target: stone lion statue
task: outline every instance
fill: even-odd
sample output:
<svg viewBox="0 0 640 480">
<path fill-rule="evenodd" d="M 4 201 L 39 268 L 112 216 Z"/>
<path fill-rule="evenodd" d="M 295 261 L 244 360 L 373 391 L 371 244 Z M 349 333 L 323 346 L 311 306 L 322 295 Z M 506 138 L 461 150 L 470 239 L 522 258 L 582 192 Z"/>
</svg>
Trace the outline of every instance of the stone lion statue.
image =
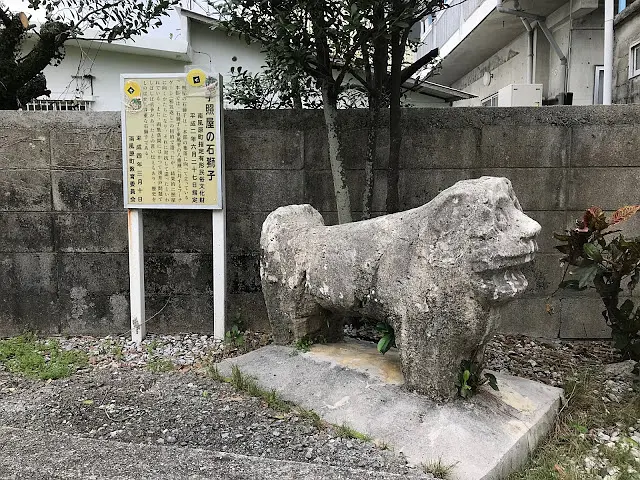
<svg viewBox="0 0 640 480">
<path fill-rule="evenodd" d="M 456 396 L 455 380 L 462 360 L 473 360 L 482 364 L 484 349 L 497 327 L 497 307 L 525 290 L 527 282 L 519 267 L 531 260 L 537 248 L 535 238 L 542 227 L 524 213 L 507 178 L 484 177 L 458 182 L 421 207 L 364 221 L 325 227 L 322 216 L 309 205 L 294 205 L 278 208 L 264 222 L 261 235 L 261 282 L 275 343 L 287 344 L 306 336 L 333 341 L 342 339 L 344 316 L 361 316 L 390 324 L 394 329 L 406 387 L 439 400 L 448 400 Z"/>
</svg>

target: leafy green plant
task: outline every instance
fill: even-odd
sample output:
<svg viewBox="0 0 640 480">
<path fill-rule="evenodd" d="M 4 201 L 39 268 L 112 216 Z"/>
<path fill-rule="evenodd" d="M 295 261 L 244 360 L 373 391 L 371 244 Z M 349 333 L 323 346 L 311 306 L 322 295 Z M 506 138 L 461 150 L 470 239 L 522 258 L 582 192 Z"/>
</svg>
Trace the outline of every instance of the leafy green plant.
<svg viewBox="0 0 640 480">
<path fill-rule="evenodd" d="M 30 377 L 44 380 L 64 378 L 69 376 L 77 370 L 87 365 L 88 359 L 86 353 L 76 350 L 68 350 L 62 349 L 58 341 L 54 340 L 40 341 L 32 333 L 0 341 L 0 361 L 9 372 L 21 374 Z"/>
<path fill-rule="evenodd" d="M 460 365 L 456 386 L 458 387 L 458 392 L 461 397 L 466 399 L 471 397 L 476 393 L 478 388 L 488 382 L 492 389 L 499 390 L 496 378 L 492 373 L 486 373 L 482 376 L 482 369 L 478 362 L 470 360 L 463 360 Z"/>
<path fill-rule="evenodd" d="M 175 370 L 175 366 L 171 360 L 161 358 L 153 356 L 147 363 L 146 368 L 150 371 L 156 373 L 162 373 L 171 371 Z"/>
<path fill-rule="evenodd" d="M 620 207 L 608 219 L 600 207 L 592 207 L 586 210 L 582 218 L 576 221 L 576 227 L 561 234 L 554 233 L 554 237 L 563 243 L 555 248 L 565 255 L 560 262 L 567 264 L 559 288 L 582 290 L 594 288 L 604 303 L 605 308 L 602 314 L 607 324 L 611 327 L 614 345 L 621 353 L 623 358 L 636 360 L 636 374 L 640 363 L 640 311 L 631 299 L 626 299 L 619 305 L 623 284 L 630 296 L 640 280 L 640 237 L 626 238 L 621 234 L 614 236 L 620 230 L 610 230 L 610 228 L 628 219 L 640 210 L 640 205 Z"/>
<path fill-rule="evenodd" d="M 385 322 L 381 322 L 377 324 L 376 329 L 382 336 L 377 345 L 377 348 L 380 353 L 384 355 L 390 348 L 396 346 L 395 341 L 395 334 L 394 330 L 392 326 Z"/>
<path fill-rule="evenodd" d="M 304 337 L 297 340 L 295 344 L 296 351 L 297 350 L 303 352 L 308 352 L 313 344 L 314 343 L 309 337 L 305 336 Z"/>
<path fill-rule="evenodd" d="M 146 345 L 145 349 L 148 355 L 150 356 L 154 355 L 155 352 L 159 345 L 159 343 L 157 339 L 153 339 L 150 343 Z"/>
<path fill-rule="evenodd" d="M 232 346 L 237 347 L 243 346 L 245 342 L 244 333 L 239 329 L 238 325 L 234 324 L 230 330 L 225 333 L 225 343 Z"/>
</svg>

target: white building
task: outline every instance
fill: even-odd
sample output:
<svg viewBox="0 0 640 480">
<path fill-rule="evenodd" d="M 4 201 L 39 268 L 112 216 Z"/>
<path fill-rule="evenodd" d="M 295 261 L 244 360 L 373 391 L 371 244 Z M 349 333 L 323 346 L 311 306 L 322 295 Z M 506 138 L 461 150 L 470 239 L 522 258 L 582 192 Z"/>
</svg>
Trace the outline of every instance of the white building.
<svg viewBox="0 0 640 480">
<path fill-rule="evenodd" d="M 589 105 L 603 102 L 605 34 L 605 3 L 613 5 L 613 0 L 602 1 L 594 0 L 467 0 L 463 2 L 451 1 L 451 7 L 424 21 L 421 30 L 421 38 L 424 43 L 417 55 L 421 55 L 434 48 L 439 48 L 443 60 L 441 73 L 432 80 L 477 95 L 477 98 L 457 102 L 455 106 L 497 105 L 498 91 L 511 84 L 542 84 L 542 104 L 564 103 L 571 100 L 563 93 L 571 92 L 573 105 Z M 633 2 L 620 0 L 616 2 L 616 10 L 621 12 Z M 613 43 L 609 41 L 608 47 L 613 53 Z"/>
<path fill-rule="evenodd" d="M 225 76 L 229 75 L 230 69 L 239 66 L 251 72 L 258 72 L 264 64 L 264 56 L 258 43 L 249 44 L 223 31 L 201 2 L 193 0 L 183 0 L 183 7 L 171 11 L 169 18 L 163 17 L 163 24 L 160 28 L 133 40 L 109 43 L 98 40 L 72 39 L 65 45 L 66 55 L 60 65 L 47 67 L 44 71 L 51 94 L 28 105 L 28 109 L 52 109 L 120 110 L 122 97 L 120 90 L 120 73 L 179 73 L 189 69 L 193 65 L 209 67 Z M 449 106 L 455 101 L 474 97 L 452 88 L 427 82 L 416 93 L 412 92 L 408 101 L 414 106 Z"/>
</svg>

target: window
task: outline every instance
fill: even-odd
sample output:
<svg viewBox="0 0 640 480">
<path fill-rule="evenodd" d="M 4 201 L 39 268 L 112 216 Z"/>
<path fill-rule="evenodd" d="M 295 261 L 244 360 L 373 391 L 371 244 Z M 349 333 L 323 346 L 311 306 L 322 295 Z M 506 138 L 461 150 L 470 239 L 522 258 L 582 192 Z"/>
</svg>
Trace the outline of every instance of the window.
<svg viewBox="0 0 640 480">
<path fill-rule="evenodd" d="M 596 66 L 595 69 L 594 85 L 593 94 L 593 105 L 599 105 L 603 104 L 603 96 L 604 88 L 603 90 L 604 80 L 604 66 Z"/>
<path fill-rule="evenodd" d="M 484 98 L 481 102 L 481 106 L 486 107 L 497 107 L 498 105 L 498 94 L 496 93 Z"/>
<path fill-rule="evenodd" d="M 631 45 L 629 53 L 629 78 L 640 75 L 640 41 L 639 41 Z"/>
<path fill-rule="evenodd" d="M 37 99 L 26 105 L 26 110 L 31 111 L 84 111 L 91 110 L 91 101 L 85 100 L 61 100 Z"/>
<path fill-rule="evenodd" d="M 636 0 L 618 0 L 618 8 L 617 12 L 619 13 L 632 4 Z"/>
</svg>

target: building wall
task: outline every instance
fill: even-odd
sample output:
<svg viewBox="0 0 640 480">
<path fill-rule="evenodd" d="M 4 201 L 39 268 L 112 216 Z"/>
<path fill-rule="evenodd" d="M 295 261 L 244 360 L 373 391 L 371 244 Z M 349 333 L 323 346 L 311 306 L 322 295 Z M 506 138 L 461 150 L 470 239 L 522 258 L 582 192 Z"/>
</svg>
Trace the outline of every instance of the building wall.
<svg viewBox="0 0 640 480">
<path fill-rule="evenodd" d="M 91 108 L 97 111 L 112 110 L 119 110 L 121 102 L 120 81 L 120 73 L 150 73 L 173 72 L 179 73 L 184 71 L 185 62 L 151 56 L 135 55 L 101 49 L 98 42 L 91 48 L 82 48 L 72 45 L 65 46 L 66 54 L 60 65 L 56 66 L 47 66 L 44 71 L 47 81 L 47 86 L 52 93 L 49 98 L 53 100 L 72 99 L 77 92 L 80 97 L 92 95 L 91 82 L 87 79 L 76 81 L 72 77 L 76 75 L 93 75 L 93 89 L 94 101 Z"/>
<path fill-rule="evenodd" d="M 209 25 L 194 21 L 190 21 L 190 35 L 193 52 L 193 63 L 207 66 L 210 58 L 213 68 L 224 76 L 228 76 L 232 67 L 244 69 L 254 73 L 260 71 L 264 65 L 264 56 L 258 43 L 247 44 L 236 36 L 229 36 L 223 31 L 219 29 L 212 30 Z"/>
<path fill-rule="evenodd" d="M 614 89 L 612 96 L 613 103 L 640 103 L 640 76 L 629 77 L 630 71 L 630 60 L 629 55 L 631 46 L 640 40 L 640 2 L 634 2 L 631 6 L 616 16 L 614 30 L 615 40 L 613 81 Z"/>
<path fill-rule="evenodd" d="M 551 30 L 556 41 L 568 60 L 568 91 L 574 92 L 573 105 L 592 105 L 595 79 L 595 65 L 603 65 L 603 9 L 598 9 L 582 17 L 573 19 L 572 28 L 568 19 L 553 26 Z M 528 35 L 523 26 L 521 35 L 452 84 L 452 87 L 477 95 L 479 98 L 457 102 L 455 106 L 479 106 L 482 99 L 497 92 L 501 88 L 512 83 L 526 83 Z M 534 42 L 534 83 L 543 84 L 543 99 L 552 99 L 564 90 L 563 72 L 559 58 L 540 29 L 536 27 Z M 489 87 L 483 84 L 483 72 L 489 72 L 493 75 Z M 560 15 L 555 12 L 549 18 Z"/>
<path fill-rule="evenodd" d="M 528 38 L 523 26 L 523 34 L 454 83 L 451 87 L 476 95 L 477 98 L 456 102 L 455 106 L 480 106 L 483 99 L 496 93 L 500 89 L 512 83 L 526 83 L 527 46 Z M 488 71 L 492 76 L 489 86 L 483 84 L 483 74 Z"/>
<path fill-rule="evenodd" d="M 608 211 L 637 201 L 637 185 L 640 178 L 640 106 L 586 107 L 414 109 L 404 110 L 400 181 L 400 199 L 403 210 L 420 206 L 457 181 L 487 175 L 509 177 L 525 211 L 542 225 L 538 257 L 525 271 L 530 285 L 525 295 L 504 309 L 502 331 L 550 337 L 591 338 L 609 335 L 600 313 L 600 300 L 589 294 L 561 292 L 548 300 L 563 274 L 551 234 L 570 226 L 584 208 L 597 204 Z M 129 330 L 127 216 L 123 210 L 120 117 L 118 112 L 5 112 L 0 118 L 0 274 L 0 337 L 31 329 L 45 333 L 88 334 L 125 333 Z M 321 111 L 233 111 L 225 112 L 229 322 L 241 320 L 253 329 L 268 330 L 259 277 L 259 238 L 261 225 L 269 212 L 282 205 L 309 203 L 320 211 L 330 225 L 337 217 L 328 158 L 326 135 Z M 212 299 L 211 216 L 207 211 L 147 210 L 143 214 L 147 313 L 150 332 L 212 332 Z M 366 111 L 343 111 L 347 168 L 353 208 L 359 208 L 362 189 L 362 162 L 366 149 Z M 375 174 L 374 212 L 383 213 L 386 194 L 387 119 L 382 120 Z M 627 232 L 638 234 L 640 223 L 626 225 Z"/>
<path fill-rule="evenodd" d="M 44 71 L 52 100 L 73 99 L 76 94 L 80 97 L 92 95 L 91 83 L 88 79 L 74 80 L 73 75 L 93 75 L 93 97 L 92 110 L 97 111 L 119 111 L 121 102 L 120 75 L 124 73 L 182 73 L 191 62 L 129 52 L 119 52 L 102 49 L 99 42 L 95 42 L 91 48 L 81 47 L 70 42 L 66 47 L 66 56 L 58 66 L 47 66 Z M 228 76 L 232 66 L 244 68 L 255 72 L 260 70 L 264 62 L 264 57 L 257 44 L 248 45 L 236 37 L 230 37 L 220 30 L 211 30 L 208 25 L 197 22 L 191 22 L 192 64 L 206 66 L 211 65 L 215 71 Z"/>
</svg>

